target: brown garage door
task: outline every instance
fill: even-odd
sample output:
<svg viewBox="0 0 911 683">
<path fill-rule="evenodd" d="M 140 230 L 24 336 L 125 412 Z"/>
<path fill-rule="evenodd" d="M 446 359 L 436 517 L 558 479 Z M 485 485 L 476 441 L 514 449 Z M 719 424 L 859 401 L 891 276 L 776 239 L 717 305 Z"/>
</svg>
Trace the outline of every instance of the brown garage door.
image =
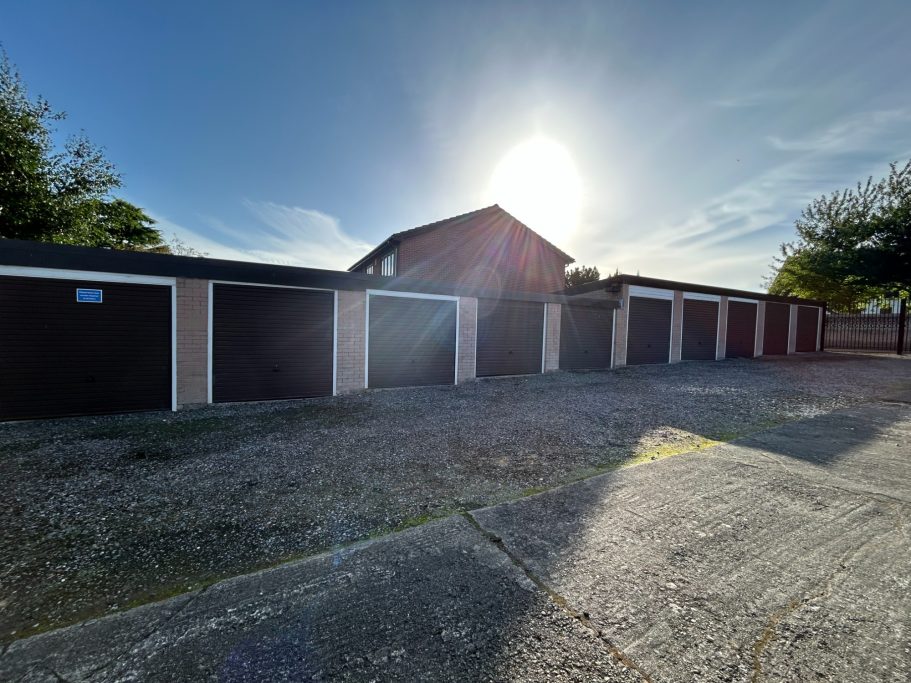
<svg viewBox="0 0 911 683">
<path fill-rule="evenodd" d="M 171 286 L 17 277 L 1 277 L 0 282 L 0 419 L 17 419 L 122 412 L 171 408 Z M 77 301 L 77 290 L 83 290 L 83 302 Z"/>
<path fill-rule="evenodd" d="M 369 295 L 368 387 L 377 388 L 450 384 L 455 383 L 457 301 L 452 300 L 405 297 L 382 295 Z"/>
<path fill-rule="evenodd" d="M 629 298 L 628 322 L 627 365 L 668 363 L 669 359 L 672 306 L 672 300 L 633 296 Z"/>
<path fill-rule="evenodd" d="M 476 376 L 490 376 L 541 373 L 542 367 L 544 311 L 545 304 L 534 302 L 480 299 L 478 303 L 478 313 L 476 359 Z"/>
<path fill-rule="evenodd" d="M 563 305 L 561 312 L 560 369 L 568 370 L 597 369 L 609 368 L 611 364 L 613 309 L 573 305 Z"/>
<path fill-rule="evenodd" d="M 738 358 L 742 357 L 751 358 L 755 355 L 755 346 L 757 311 L 757 304 L 746 302 L 729 300 L 728 305 L 726 351 L 726 358 Z"/>
<path fill-rule="evenodd" d="M 765 314 L 763 340 L 763 355 L 786 355 L 788 346 L 790 306 L 786 304 L 767 302 L 765 306 Z"/>
<path fill-rule="evenodd" d="M 818 330 L 819 314 L 819 308 L 808 306 L 798 306 L 797 321 L 796 352 L 812 352 L 816 351 L 816 346 Z"/>
<path fill-rule="evenodd" d="M 719 302 L 705 300 L 685 298 L 683 304 L 682 337 L 681 360 L 715 360 L 716 356 L 719 307 Z"/>
<path fill-rule="evenodd" d="M 213 284 L 212 352 L 212 398 L 214 402 L 225 402 L 299 398 L 332 395 L 334 293 L 330 292 L 286 288 L 224 284 Z"/>
</svg>

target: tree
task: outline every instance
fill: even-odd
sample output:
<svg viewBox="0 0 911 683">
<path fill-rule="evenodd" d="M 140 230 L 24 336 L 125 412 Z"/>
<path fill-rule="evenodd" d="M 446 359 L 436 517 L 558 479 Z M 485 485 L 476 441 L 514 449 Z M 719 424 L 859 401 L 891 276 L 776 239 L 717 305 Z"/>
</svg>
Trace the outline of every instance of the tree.
<svg viewBox="0 0 911 683">
<path fill-rule="evenodd" d="M 112 190 L 121 187 L 121 179 L 114 166 L 84 134 L 69 138 L 60 149 L 54 144 L 54 123 L 65 118 L 65 113 L 53 110 L 47 101 L 40 97 L 30 98 L 25 84 L 0 47 L 0 237 L 120 249 L 157 250 L 164 246 L 160 232 L 153 227 L 154 221 L 137 206 L 111 195 Z"/>
<path fill-rule="evenodd" d="M 766 280 L 765 284 L 770 294 L 825 300 L 832 311 L 850 312 L 858 310 L 869 300 L 882 296 L 881 290 L 850 281 L 836 281 L 825 275 L 813 271 L 803 252 L 789 254 L 782 244 L 782 258 L 778 259 L 774 275 Z"/>
<path fill-rule="evenodd" d="M 163 253 L 181 256 L 200 257 L 206 257 L 210 254 L 199 250 L 189 245 L 180 239 L 175 232 L 168 242 L 143 250 L 155 253 Z"/>
<path fill-rule="evenodd" d="M 906 294 L 911 290 L 911 159 L 903 166 L 892 163 L 887 177 L 875 183 L 871 176 L 865 184 L 817 198 L 804 210 L 796 222 L 797 241 L 781 245 L 782 257 L 772 265 L 773 273 L 767 282 L 771 294 L 806 296 L 832 301 L 833 308 L 849 310 L 873 297 Z"/>
<path fill-rule="evenodd" d="M 596 281 L 600 279 L 600 275 L 597 267 L 578 266 L 566 271 L 564 281 L 565 287 L 567 288 L 587 283 Z"/>
</svg>

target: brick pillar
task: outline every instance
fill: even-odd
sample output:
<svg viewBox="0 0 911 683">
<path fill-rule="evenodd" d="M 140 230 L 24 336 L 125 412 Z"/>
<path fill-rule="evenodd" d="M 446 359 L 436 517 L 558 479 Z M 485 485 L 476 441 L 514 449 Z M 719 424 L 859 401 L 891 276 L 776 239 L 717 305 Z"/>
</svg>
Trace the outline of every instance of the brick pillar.
<svg viewBox="0 0 911 683">
<path fill-rule="evenodd" d="M 208 402 L 208 301 L 209 285 L 208 280 L 201 279 L 177 278 L 176 285 L 177 376 L 177 403 L 179 408 L 204 405 Z"/>
<path fill-rule="evenodd" d="M 766 303 L 766 301 L 759 301 L 757 305 L 757 313 L 756 332 L 754 350 L 754 356 L 758 357 L 763 355 L 763 346 Z"/>
<path fill-rule="evenodd" d="M 546 303 L 546 336 L 544 346 L 544 372 L 550 372 L 559 370 L 560 346 L 560 337 L 562 305 L 554 303 Z"/>
<path fill-rule="evenodd" d="M 616 310 L 615 318 L 613 360 L 613 367 L 624 367 L 626 364 L 626 348 L 629 299 L 629 286 L 624 284 L 621 291 L 620 302 L 622 307 Z"/>
<path fill-rule="evenodd" d="M 789 326 L 789 333 L 787 350 L 787 354 L 792 354 L 796 352 L 797 322 L 798 306 L 793 304 L 790 305 Z"/>
<path fill-rule="evenodd" d="M 336 348 L 336 393 L 342 394 L 364 389 L 365 385 L 366 329 L 366 292 L 339 290 L 337 294 L 338 314 Z"/>
<path fill-rule="evenodd" d="M 462 383 L 476 378 L 476 345 L 478 300 L 472 297 L 459 297 L 459 320 L 458 383 Z"/>
<path fill-rule="evenodd" d="M 675 363 L 680 362 L 682 357 L 682 336 L 683 306 L 684 300 L 682 291 L 674 291 L 674 295 L 672 307 L 671 341 L 670 348 L 670 362 Z"/>
<path fill-rule="evenodd" d="M 716 355 L 716 360 L 723 360 L 726 356 L 726 334 L 727 324 L 728 300 L 728 296 L 721 296 L 719 303 L 719 316 L 717 342 Z"/>
</svg>

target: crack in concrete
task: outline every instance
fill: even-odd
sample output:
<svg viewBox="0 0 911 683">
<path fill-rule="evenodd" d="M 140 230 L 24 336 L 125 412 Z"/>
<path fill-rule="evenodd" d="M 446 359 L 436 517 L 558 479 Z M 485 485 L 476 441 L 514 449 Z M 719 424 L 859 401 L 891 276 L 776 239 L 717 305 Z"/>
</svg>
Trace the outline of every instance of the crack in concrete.
<svg viewBox="0 0 911 683">
<path fill-rule="evenodd" d="M 640 675 L 645 683 L 653 683 L 652 677 L 616 645 L 599 629 L 594 624 L 586 612 L 580 612 L 571 607 L 567 599 L 552 588 L 539 576 L 528 567 L 521 558 L 508 549 L 500 537 L 486 529 L 470 512 L 466 511 L 461 514 L 478 532 L 503 554 L 537 587 L 548 596 L 551 601 L 577 621 L 585 628 L 593 633 L 607 648 L 614 660 L 623 666 Z"/>
<path fill-rule="evenodd" d="M 823 581 L 818 585 L 818 589 L 810 595 L 790 600 L 784 608 L 772 614 L 760 636 L 752 645 L 752 668 L 751 683 L 757 683 L 761 680 L 763 675 L 761 658 L 765 650 L 775 639 L 778 624 L 785 618 L 796 612 L 801 608 L 816 600 L 828 597 L 832 591 L 832 585 L 839 576 L 849 571 L 849 563 L 868 546 L 877 542 L 882 542 L 881 538 L 874 537 L 868 539 L 843 555 L 841 559 L 836 562 L 837 568 Z"/>
<path fill-rule="evenodd" d="M 101 672 L 108 669 L 117 663 L 130 651 L 142 645 L 175 619 L 208 590 L 209 586 L 205 586 L 191 596 L 170 615 L 161 622 L 139 638 L 133 643 L 122 649 L 119 653 L 93 669 L 87 674 L 87 679 L 91 679 Z"/>
<path fill-rule="evenodd" d="M 51 667 L 48 667 L 48 670 L 55 679 L 57 681 L 60 683 L 69 683 L 68 679 L 65 678 L 59 674 L 56 670 Z"/>
<path fill-rule="evenodd" d="M 899 533 L 904 539 L 908 540 L 908 534 L 904 526 L 904 516 L 903 512 L 904 506 L 897 502 L 894 507 L 896 515 L 895 525 Z"/>
<path fill-rule="evenodd" d="M 809 601 L 810 597 L 803 600 L 795 598 L 788 602 L 785 608 L 777 612 L 772 614 L 760 636 L 752 645 L 752 668 L 751 683 L 758 683 L 763 675 L 761 659 L 764 651 L 776 636 L 777 627 L 781 620 L 798 609 L 803 604 Z"/>
<path fill-rule="evenodd" d="M 860 489 L 855 489 L 838 486 L 830 483 L 825 483 L 788 465 L 783 459 L 778 458 L 767 452 L 760 449 L 751 449 L 752 453 L 767 461 L 788 474 L 821 488 L 871 499 L 879 502 L 902 505 L 911 505 L 908 501 L 884 493 Z M 750 464 L 735 457 L 734 461 L 745 465 Z M 759 464 L 753 464 L 757 469 L 763 469 Z"/>
</svg>

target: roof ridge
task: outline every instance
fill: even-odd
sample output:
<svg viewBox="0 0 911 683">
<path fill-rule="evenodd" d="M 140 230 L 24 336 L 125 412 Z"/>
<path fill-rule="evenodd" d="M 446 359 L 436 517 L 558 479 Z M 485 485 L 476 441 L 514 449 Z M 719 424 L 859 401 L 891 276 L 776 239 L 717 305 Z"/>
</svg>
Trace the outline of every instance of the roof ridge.
<svg viewBox="0 0 911 683">
<path fill-rule="evenodd" d="M 472 216 L 494 209 L 504 210 L 498 204 L 494 204 L 489 206 L 477 209 L 453 216 L 441 219 L 393 233 L 388 239 L 396 238 L 414 231 L 423 230 L 435 227 L 442 224 Z"/>
<path fill-rule="evenodd" d="M 526 230 L 530 232 L 548 247 L 559 255 L 567 264 L 574 263 L 575 259 L 496 203 L 495 204 L 454 216 L 449 217 L 394 233 L 381 242 L 347 270 L 353 271 L 375 256 L 391 243 L 395 244 L 402 239 L 421 233 L 449 226 L 469 218 L 482 215 L 486 212 L 500 212 Z"/>
<path fill-rule="evenodd" d="M 567 264 L 576 263 L 575 259 L 548 240 L 543 236 L 514 215 L 497 204 L 492 205 L 498 208 L 504 213 L 509 216 L 520 225 L 531 232 L 547 245 L 567 259 Z"/>
</svg>

